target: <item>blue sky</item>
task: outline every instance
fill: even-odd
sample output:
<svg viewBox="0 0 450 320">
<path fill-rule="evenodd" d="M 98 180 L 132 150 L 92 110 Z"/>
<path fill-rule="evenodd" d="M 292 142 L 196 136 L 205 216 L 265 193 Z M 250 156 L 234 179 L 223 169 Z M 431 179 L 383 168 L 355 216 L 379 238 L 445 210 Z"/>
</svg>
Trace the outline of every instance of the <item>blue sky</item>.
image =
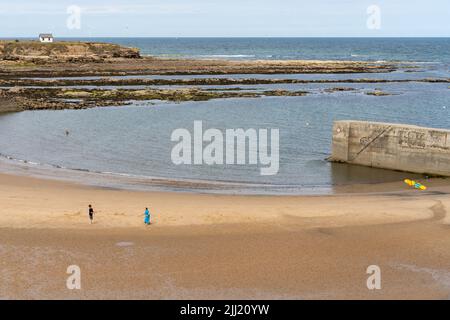
<svg viewBox="0 0 450 320">
<path fill-rule="evenodd" d="M 108 0 L 42 0 L 38 1 L 32 0 L 0 0 L 0 37 L 26 37 L 35 36 L 41 32 L 51 32 L 60 37 L 116 36 L 181 37 L 215 37 L 276 36 L 292 37 L 339 36 L 450 36 L 450 0 L 314 0 L 309 1 L 297 0 L 175 0 Z M 81 29 L 71 29 L 67 27 L 67 8 L 71 5 L 76 5 L 81 8 Z M 366 9 L 372 5 L 377 5 L 380 9 L 380 29 L 371 29 L 367 27 L 368 14 Z"/>
</svg>

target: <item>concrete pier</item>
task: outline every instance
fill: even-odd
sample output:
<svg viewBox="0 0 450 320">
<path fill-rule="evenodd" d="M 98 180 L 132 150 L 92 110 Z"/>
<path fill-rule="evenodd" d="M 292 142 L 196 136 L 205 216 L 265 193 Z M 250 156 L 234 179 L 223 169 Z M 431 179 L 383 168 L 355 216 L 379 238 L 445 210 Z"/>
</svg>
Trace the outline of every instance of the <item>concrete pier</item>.
<svg viewBox="0 0 450 320">
<path fill-rule="evenodd" d="M 333 128 L 332 150 L 331 161 L 362 165 L 380 168 L 435 175 L 450 176 L 450 130 L 437 129 L 408 125 L 347 120 L 335 122 Z"/>
</svg>

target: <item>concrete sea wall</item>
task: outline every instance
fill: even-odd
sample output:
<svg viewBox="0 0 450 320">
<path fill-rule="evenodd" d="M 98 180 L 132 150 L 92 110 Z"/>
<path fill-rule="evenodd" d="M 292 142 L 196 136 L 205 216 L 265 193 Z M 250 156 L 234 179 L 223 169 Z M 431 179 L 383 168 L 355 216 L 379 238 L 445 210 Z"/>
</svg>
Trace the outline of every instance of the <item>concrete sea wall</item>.
<svg viewBox="0 0 450 320">
<path fill-rule="evenodd" d="M 450 130 L 427 128 L 409 125 L 358 121 L 335 121 L 333 128 L 332 150 L 331 161 L 369 166 L 373 167 L 436 175 L 450 176 Z"/>
</svg>

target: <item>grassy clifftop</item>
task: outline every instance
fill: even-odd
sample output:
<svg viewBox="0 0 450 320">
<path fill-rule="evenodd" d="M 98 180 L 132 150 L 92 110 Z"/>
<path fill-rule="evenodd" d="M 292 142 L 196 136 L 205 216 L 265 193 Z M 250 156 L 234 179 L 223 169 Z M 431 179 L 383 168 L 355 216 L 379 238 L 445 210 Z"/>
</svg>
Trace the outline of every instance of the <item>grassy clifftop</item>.
<svg viewBox="0 0 450 320">
<path fill-rule="evenodd" d="M 115 44 L 88 42 L 72 42 L 60 41 L 52 43 L 41 43 L 37 41 L 0 41 L 0 60 L 50 60 L 62 61 L 81 60 L 100 60 L 114 58 L 140 58 L 139 49 L 123 47 Z"/>
</svg>

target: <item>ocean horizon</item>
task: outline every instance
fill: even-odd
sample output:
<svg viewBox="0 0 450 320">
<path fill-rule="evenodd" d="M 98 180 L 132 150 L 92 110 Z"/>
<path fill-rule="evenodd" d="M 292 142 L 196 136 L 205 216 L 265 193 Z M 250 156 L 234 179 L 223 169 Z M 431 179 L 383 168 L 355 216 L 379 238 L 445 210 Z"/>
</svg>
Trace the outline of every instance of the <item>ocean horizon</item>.
<svg viewBox="0 0 450 320">
<path fill-rule="evenodd" d="M 252 59 L 278 59 L 283 60 L 304 59 L 309 60 L 313 59 L 322 60 L 348 60 L 377 61 L 381 60 L 392 61 L 408 61 L 449 62 L 450 37 L 63 37 L 59 38 L 55 33 L 55 41 L 83 41 L 108 42 L 126 46 L 138 47 L 143 55 L 150 55 L 172 57 L 199 58 Z M 38 38 L 37 37 L 9 37 L 3 39 L 19 39 L 34 40 Z"/>
</svg>

